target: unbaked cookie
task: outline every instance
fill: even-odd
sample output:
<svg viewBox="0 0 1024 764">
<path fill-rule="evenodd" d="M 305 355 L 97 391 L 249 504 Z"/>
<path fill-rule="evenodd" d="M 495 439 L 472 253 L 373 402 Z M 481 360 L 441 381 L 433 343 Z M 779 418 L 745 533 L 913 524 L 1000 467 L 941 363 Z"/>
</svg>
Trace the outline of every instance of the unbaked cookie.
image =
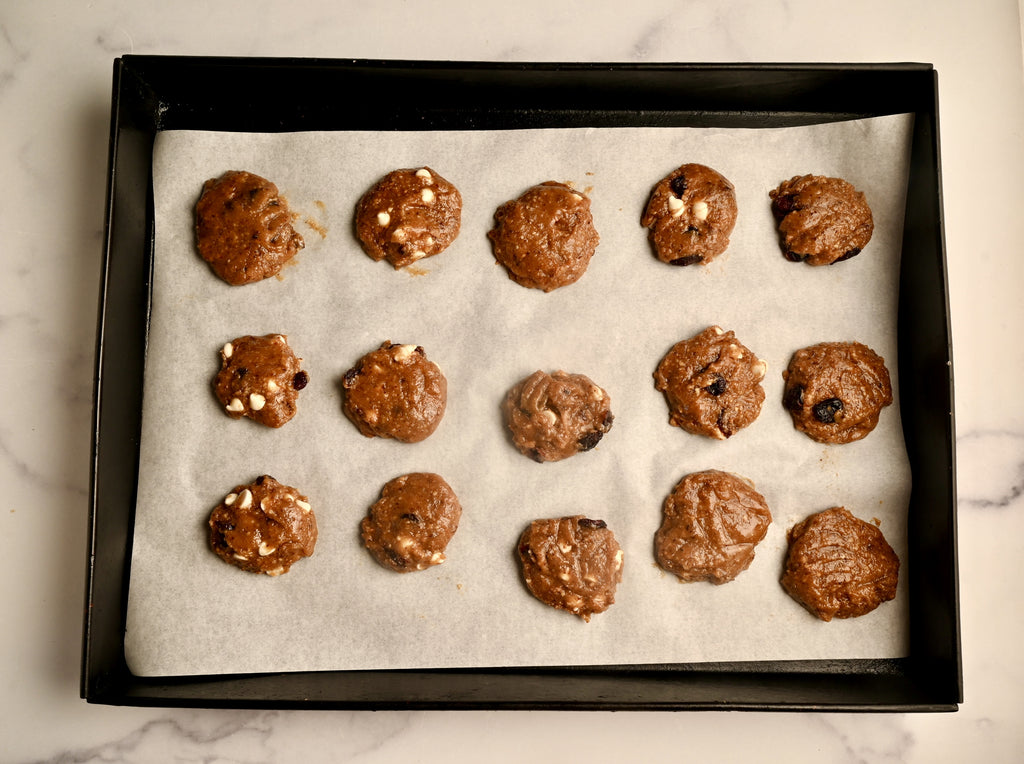
<svg viewBox="0 0 1024 764">
<path fill-rule="evenodd" d="M 783 403 L 791 415 L 796 428 L 818 442 L 829 444 L 843 444 L 862 439 L 874 429 L 878 422 L 881 410 L 893 402 L 890 377 L 883 358 L 865 345 L 855 342 L 827 342 L 797 350 L 783 375 L 785 381 Z"/>
<path fill-rule="evenodd" d="M 395 478 L 383 486 L 379 500 L 372 505 L 367 516 L 361 521 L 361 534 L 364 545 L 382 566 L 401 573 L 422 570 L 445 561 L 445 549 L 456 531 L 461 517 L 461 506 L 455 493 L 444 479 L 434 473 L 412 473 Z"/>
<path fill-rule="evenodd" d="M 530 592 L 540 601 L 554 608 L 568 611 L 588 622 L 593 614 L 603 612 L 614 603 L 615 590 L 622 577 L 623 553 L 613 533 L 604 521 L 577 516 L 536 520 L 521 534 L 517 548 L 524 580 Z"/>
<path fill-rule="evenodd" d="M 377 349 L 362 357 L 342 378 L 344 394 L 343 410 L 364 436 L 392 438 L 407 443 L 421 442 L 437 429 L 445 413 L 447 398 L 447 380 L 437 365 L 428 360 L 423 347 L 411 344 L 397 344 L 386 341 Z"/>
<path fill-rule="evenodd" d="M 751 424 L 759 415 L 765 396 L 762 384 L 767 365 L 735 338 L 734 332 L 711 326 L 693 337 L 676 343 L 661 361 L 654 374 L 656 389 L 664 393 L 670 414 L 669 423 L 691 433 L 724 440 Z"/>
<path fill-rule="evenodd" d="M 303 237 L 291 227 L 293 216 L 285 199 L 281 197 L 275 184 L 257 175 L 243 171 L 228 171 L 220 177 L 205 182 L 195 210 L 196 237 L 199 253 L 221 279 L 231 285 L 243 285 L 274 276 L 304 245 Z"/>
<path fill-rule="evenodd" d="M 660 181 L 654 188 L 642 217 L 641 224 L 649 230 L 649 239 L 659 260 L 672 265 L 682 266 L 708 263 L 727 249 L 730 236 L 736 223 L 738 208 L 733 184 L 716 171 L 703 165 L 690 163 L 682 165 Z"/>
<path fill-rule="evenodd" d="M 864 195 L 843 179 L 811 175 L 795 176 L 781 183 L 778 188 L 769 192 L 773 214 L 778 224 L 781 248 L 785 257 L 794 262 L 802 261 L 813 266 L 832 264 L 858 255 L 870 241 L 873 231 L 872 213 Z"/>
<path fill-rule="evenodd" d="M 281 483 L 269 476 L 263 475 L 250 484 L 236 486 L 212 512 L 208 522 L 210 544 L 214 552 L 223 560 L 245 571 L 276 576 L 286 573 L 295 562 L 313 554 L 317 538 L 317 523 L 308 498 L 296 489 Z"/>
<path fill-rule="evenodd" d="M 589 197 L 561 183 L 550 181 L 529 188 L 517 199 L 502 204 L 494 213 L 495 227 L 488 233 L 495 259 L 506 268 L 510 278 L 520 285 L 548 292 L 575 282 L 584 274 L 599 242 L 599 236 L 594 226 Z"/>
<path fill-rule="evenodd" d="M 262 336 L 243 336 L 226 343 L 221 349 L 221 368 L 214 380 L 214 391 L 225 412 L 234 419 L 245 417 L 276 429 L 288 422 L 296 413 L 296 404 L 299 393 L 308 384 L 309 376 L 300 366 L 301 361 L 290 348 L 285 335 L 271 334 Z"/>
<path fill-rule="evenodd" d="M 442 252 L 455 240 L 460 230 L 462 203 L 461 194 L 455 186 L 429 167 L 394 170 L 383 177 L 358 202 L 355 218 L 356 233 L 365 252 L 376 261 L 386 259 L 397 269 Z"/>
<path fill-rule="evenodd" d="M 789 545 L 781 584 L 790 596 L 823 621 L 865 615 L 896 596 L 900 561 L 879 528 L 854 516 L 845 508 L 835 507 L 813 515 L 791 528 L 787 535 Z"/>
<path fill-rule="evenodd" d="M 551 374 L 538 370 L 517 384 L 507 393 L 503 406 L 505 419 L 517 450 L 538 462 L 550 462 L 565 459 L 579 452 L 592 449 L 610 429 L 614 418 L 610 408 L 610 395 L 585 375 L 556 371 Z"/>
<path fill-rule="evenodd" d="M 663 522 L 655 536 L 655 555 L 659 565 L 685 582 L 706 581 L 722 585 L 733 580 L 753 562 L 756 546 L 766 535 L 772 516 L 763 496 L 745 479 L 723 471 L 708 470 L 688 475 L 678 483 L 663 505 Z"/>
</svg>

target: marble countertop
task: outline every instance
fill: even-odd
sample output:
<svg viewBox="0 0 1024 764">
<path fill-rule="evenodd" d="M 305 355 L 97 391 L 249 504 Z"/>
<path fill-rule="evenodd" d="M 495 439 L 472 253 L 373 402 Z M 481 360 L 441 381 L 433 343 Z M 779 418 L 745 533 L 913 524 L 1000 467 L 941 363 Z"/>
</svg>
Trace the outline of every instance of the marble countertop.
<svg viewBox="0 0 1024 764">
<path fill-rule="evenodd" d="M 8 495 L 0 517 L 0 593 L 4 614 L 0 638 L 0 761 L 447 761 L 520 761 L 550 756 L 597 761 L 669 760 L 750 761 L 784 749 L 787 761 L 1020 761 L 1024 754 L 1024 663 L 1017 643 L 1024 617 L 1016 564 L 1024 549 L 1024 414 L 1016 376 L 1024 373 L 1024 347 L 1018 338 L 1022 316 L 1024 202 L 1024 98 L 1020 14 L 1015 0 L 870 0 L 857 4 L 798 0 L 641 0 L 629 4 L 530 0 L 505 6 L 462 0 L 426 4 L 389 0 L 373 2 L 151 2 L 16 0 L 0 6 L 0 175 L 9 185 L 0 213 L 4 275 L 0 283 L 0 390 L 0 479 Z M 90 705 L 78 697 L 86 558 L 93 358 L 100 273 L 112 60 L 125 53 L 531 61 L 720 62 L 930 62 L 938 69 L 945 221 L 954 350 L 959 492 L 959 552 L 965 701 L 954 714 L 422 712 L 320 712 L 120 708 Z"/>
</svg>

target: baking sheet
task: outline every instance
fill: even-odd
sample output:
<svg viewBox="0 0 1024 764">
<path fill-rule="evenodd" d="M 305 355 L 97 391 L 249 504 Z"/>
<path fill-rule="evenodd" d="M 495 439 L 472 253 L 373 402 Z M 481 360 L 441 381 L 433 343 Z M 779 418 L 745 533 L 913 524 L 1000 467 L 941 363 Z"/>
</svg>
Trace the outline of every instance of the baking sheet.
<svg viewBox="0 0 1024 764">
<path fill-rule="evenodd" d="M 793 350 L 819 341 L 855 338 L 886 357 L 895 385 L 897 281 L 912 116 L 902 115 L 846 123 L 770 130 L 633 128 L 523 131 L 251 134 L 204 132 L 161 132 L 154 148 L 155 258 L 138 495 L 125 644 L 130 669 L 138 676 L 307 670 L 613 664 L 902 656 L 907 652 L 907 599 L 902 581 L 897 599 L 861 619 L 820 623 L 787 597 L 778 584 L 788 527 L 814 511 L 841 504 L 865 519 L 876 518 L 906 567 L 906 511 L 910 481 L 896 403 L 866 440 L 839 447 L 821 446 L 795 431 L 781 404 L 782 372 Z M 663 498 L 686 473 L 709 468 L 732 470 L 755 481 L 775 519 L 750 568 L 729 585 L 681 584 L 654 565 L 652 550 Z M 297 212 L 307 246 L 279 278 L 235 289 L 216 279 L 195 252 L 191 219 L 201 183 L 229 169 L 247 169 L 274 180 Z M 729 330 L 769 364 L 764 411 L 755 423 L 726 442 L 709 441 L 668 426 L 665 404 L 650 375 L 669 346 L 715 322 Z M 486 238 L 496 206 L 548 178 L 570 182 L 590 195 L 601 243 L 588 271 L 577 284 L 546 294 L 516 286 L 494 262 Z M 605 519 L 625 551 L 625 569 L 614 607 L 587 623 L 534 601 L 520 582 L 513 546 L 531 519 L 578 513 Z M 421 344 L 449 378 L 449 409 L 437 433 L 419 445 L 364 439 L 341 413 L 338 379 L 357 358 L 385 340 Z M 390 168 L 429 165 L 460 187 L 464 200 L 462 234 L 445 253 L 398 272 L 365 256 L 351 233 L 354 204 Z M 244 574 L 219 561 L 206 546 L 205 519 L 226 492 L 264 472 L 310 495 L 321 528 L 316 554 L 279 579 Z M 596 449 L 563 462 L 539 465 L 516 452 L 504 431 L 498 406 L 507 388 L 537 368 L 584 372 L 610 393 L 616 424 Z M 729 251 L 705 268 L 674 268 L 655 261 L 638 220 L 654 182 L 686 160 L 710 164 L 734 182 L 741 211 Z M 442 473 L 461 498 L 464 516 L 442 567 L 400 576 L 379 567 L 359 544 L 358 523 L 386 480 L 414 469 Z M 861 256 L 827 269 L 788 263 L 779 252 L 766 193 L 781 180 L 805 172 L 843 176 L 866 193 L 875 215 L 875 235 Z M 284 332 L 311 375 L 294 420 L 278 431 L 225 417 L 210 391 L 222 344 L 238 335 Z"/>
</svg>

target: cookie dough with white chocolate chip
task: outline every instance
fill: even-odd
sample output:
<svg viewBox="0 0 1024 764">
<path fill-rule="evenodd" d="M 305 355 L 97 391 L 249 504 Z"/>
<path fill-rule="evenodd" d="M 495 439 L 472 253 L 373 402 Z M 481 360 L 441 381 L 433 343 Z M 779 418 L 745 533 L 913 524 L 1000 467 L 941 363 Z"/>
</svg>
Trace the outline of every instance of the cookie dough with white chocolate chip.
<svg viewBox="0 0 1024 764">
<path fill-rule="evenodd" d="M 222 361 L 221 368 L 214 381 L 214 391 L 225 413 L 233 419 L 248 418 L 272 428 L 279 428 L 292 419 L 296 413 L 299 391 L 306 387 L 309 380 L 308 373 L 301 369 L 301 361 L 290 348 L 286 336 L 281 334 L 270 334 L 262 336 L 242 336 L 225 343 L 220 351 Z"/>
<path fill-rule="evenodd" d="M 439 475 L 432 473 L 411 473 L 394 478 L 383 486 L 379 499 L 372 506 L 360 526 L 363 544 L 381 565 L 399 573 L 418 571 L 446 562 L 445 549 L 458 528 L 462 510 L 458 498 L 448 483 Z"/>
<path fill-rule="evenodd" d="M 268 475 L 262 475 L 250 484 L 236 486 L 211 513 L 208 523 L 210 547 L 222 560 L 245 571 L 277 576 L 287 572 L 299 560 L 313 554 L 317 538 L 317 522 L 308 497 L 292 487 L 285 485 Z"/>
<path fill-rule="evenodd" d="M 681 266 L 709 263 L 727 249 L 730 237 L 736 222 L 738 209 L 733 184 L 717 171 L 703 165 L 691 163 L 682 165 L 660 181 L 654 187 L 640 223 L 649 230 L 649 238 L 658 259 L 667 264 Z"/>
<path fill-rule="evenodd" d="M 358 202 L 355 219 L 356 234 L 365 252 L 376 261 L 387 259 L 396 270 L 415 262 L 441 253 L 457 238 L 461 223 L 462 197 L 456 187 L 429 167 L 394 170 L 378 181 Z"/>
</svg>

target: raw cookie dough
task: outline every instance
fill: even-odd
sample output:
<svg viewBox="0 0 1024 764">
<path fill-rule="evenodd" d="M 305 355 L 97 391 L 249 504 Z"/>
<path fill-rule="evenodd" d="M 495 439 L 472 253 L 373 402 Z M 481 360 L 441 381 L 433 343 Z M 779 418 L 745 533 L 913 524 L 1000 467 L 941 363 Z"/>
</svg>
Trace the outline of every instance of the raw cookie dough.
<svg viewBox="0 0 1024 764">
<path fill-rule="evenodd" d="M 584 274 L 599 242 L 599 236 L 594 226 L 589 198 L 562 183 L 548 181 L 528 189 L 517 199 L 502 204 L 494 213 L 495 227 L 487 234 L 492 243 L 494 258 L 505 267 L 510 278 L 522 286 L 540 289 L 546 292 L 574 283 Z"/>
<path fill-rule="evenodd" d="M 811 175 L 795 176 L 781 183 L 779 187 L 769 192 L 773 214 L 778 224 L 781 248 L 785 257 L 794 262 L 802 261 L 813 266 L 833 264 L 850 258 L 860 253 L 870 240 L 873 232 L 872 214 L 864 195 L 843 179 Z"/>
<path fill-rule="evenodd" d="M 734 185 L 717 171 L 703 165 L 690 163 L 682 165 L 660 181 L 654 188 L 640 223 L 649 230 L 649 239 L 659 260 L 672 265 L 706 264 L 725 251 L 729 244 L 729 238 L 737 219 L 737 207 Z"/>
<path fill-rule="evenodd" d="M 287 572 L 293 564 L 302 558 L 312 556 L 317 538 L 317 522 L 308 499 L 296 489 L 282 484 L 270 476 L 263 475 L 250 484 L 236 486 L 212 512 L 208 522 L 210 544 L 214 552 L 223 560 L 245 571 L 277 576 Z"/>
<path fill-rule="evenodd" d="M 821 620 L 857 617 L 871 612 L 883 602 L 895 599 L 900 560 L 877 527 L 854 516 L 845 508 L 835 507 L 813 515 L 791 528 L 787 534 L 789 546 L 781 583 L 788 594 Z"/>
<path fill-rule="evenodd" d="M 231 285 L 243 285 L 273 276 L 305 245 L 301 235 L 294 230 L 291 224 L 292 217 L 286 200 L 280 196 L 275 184 L 257 175 L 243 171 L 228 171 L 220 177 L 205 182 L 195 210 L 196 237 L 199 253 L 221 279 Z"/>
<path fill-rule="evenodd" d="M 386 259 L 397 269 L 442 252 L 453 242 L 459 233 L 461 221 L 462 198 L 456 187 L 429 167 L 394 170 L 376 183 L 358 202 L 355 218 L 356 233 L 365 252 L 376 261 Z"/>
<path fill-rule="evenodd" d="M 842 444 L 862 439 L 874 429 L 878 422 L 881 410 L 894 402 L 889 374 L 881 357 L 865 345 L 854 342 L 827 342 L 801 349 L 795 353 L 783 375 L 785 382 L 783 404 L 790 413 L 796 428 L 819 443 Z"/>
<path fill-rule="evenodd" d="M 521 534 L 517 549 L 526 586 L 537 599 L 554 608 L 568 611 L 589 622 L 591 615 L 603 612 L 614 603 L 615 589 L 622 578 L 623 554 L 613 533 L 603 521 L 577 516 L 536 520 Z"/>
<path fill-rule="evenodd" d="M 407 443 L 421 442 L 436 430 L 445 413 L 447 396 L 447 381 L 438 366 L 427 359 L 423 347 L 410 344 L 396 344 L 386 341 L 377 349 L 364 356 L 344 374 L 342 381 L 344 396 L 343 410 L 364 436 L 391 438 Z"/>
<path fill-rule="evenodd" d="M 214 381 L 214 391 L 226 414 L 234 419 L 245 417 L 273 428 L 281 427 L 295 415 L 299 391 L 306 387 L 309 380 L 308 374 L 300 368 L 301 359 L 297 358 L 289 346 L 285 335 L 271 334 L 262 336 L 243 336 L 226 343 L 220 350 L 222 365 Z"/>
<path fill-rule="evenodd" d="M 592 449 L 610 429 L 614 418 L 610 408 L 610 395 L 585 375 L 556 371 L 551 374 L 538 370 L 517 384 L 507 393 L 503 406 L 506 424 L 511 432 L 515 446 L 520 452 L 538 462 L 560 461 L 579 452 Z"/>
<path fill-rule="evenodd" d="M 678 483 L 663 505 L 663 522 L 655 536 L 655 555 L 659 565 L 685 582 L 706 581 L 716 584 L 728 583 L 749 567 L 755 557 L 755 546 L 765 537 L 772 518 L 764 497 L 745 479 L 723 471 L 708 470 L 688 475 Z"/>
<path fill-rule="evenodd" d="M 670 412 L 669 423 L 691 433 L 722 440 L 731 436 L 754 421 L 759 415 L 765 395 L 761 384 L 767 365 L 735 338 L 734 332 L 711 326 L 693 337 L 676 343 L 661 361 L 654 374 L 656 389 L 664 393 Z"/>
<path fill-rule="evenodd" d="M 361 534 L 364 545 L 382 566 L 400 573 L 420 570 L 445 562 L 444 551 L 457 529 L 461 515 L 461 506 L 455 493 L 444 479 L 434 473 L 411 473 L 395 478 L 383 486 L 379 500 L 371 507 L 367 516 L 361 521 Z"/>
</svg>

